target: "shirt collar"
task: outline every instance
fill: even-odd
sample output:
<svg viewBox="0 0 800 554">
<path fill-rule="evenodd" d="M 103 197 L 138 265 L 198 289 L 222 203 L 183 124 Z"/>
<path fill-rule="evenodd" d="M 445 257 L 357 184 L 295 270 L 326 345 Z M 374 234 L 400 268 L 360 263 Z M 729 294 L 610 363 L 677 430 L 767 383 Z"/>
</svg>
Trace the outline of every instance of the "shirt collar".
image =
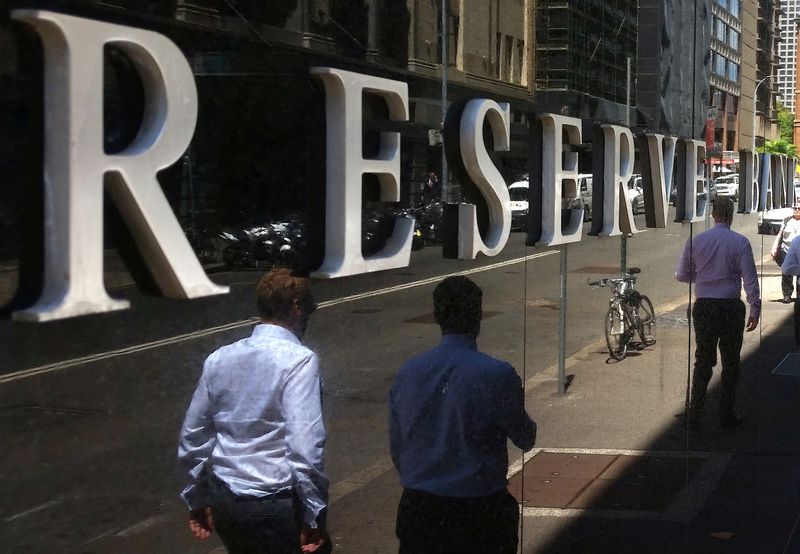
<svg viewBox="0 0 800 554">
<path fill-rule="evenodd" d="M 297 344 L 301 344 L 300 341 L 294 333 L 280 326 L 266 323 L 262 323 L 255 326 L 251 337 L 257 340 L 271 339 L 271 338 L 290 341 Z"/>
<path fill-rule="evenodd" d="M 441 345 L 444 346 L 465 347 L 473 350 L 477 350 L 477 343 L 476 339 L 465 335 L 453 334 L 442 335 Z"/>
<path fill-rule="evenodd" d="M 721 228 L 730 229 L 730 225 L 729 225 L 725 223 L 715 223 L 714 227 L 717 228 Z"/>
</svg>

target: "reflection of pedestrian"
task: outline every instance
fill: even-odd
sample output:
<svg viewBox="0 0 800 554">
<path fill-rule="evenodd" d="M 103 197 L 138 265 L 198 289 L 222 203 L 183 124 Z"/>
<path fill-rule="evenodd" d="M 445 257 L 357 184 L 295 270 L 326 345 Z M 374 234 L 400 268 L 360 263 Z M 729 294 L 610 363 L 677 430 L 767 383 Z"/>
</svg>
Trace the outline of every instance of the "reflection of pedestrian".
<svg viewBox="0 0 800 554">
<path fill-rule="evenodd" d="M 789 249 L 781 266 L 782 274 L 789 276 L 790 280 L 794 276 L 800 276 L 800 240 L 793 240 Z M 794 309 L 794 328 L 795 344 L 800 346 L 800 294 L 795 298 Z M 795 210 L 795 214 L 799 213 Z"/>
<path fill-rule="evenodd" d="M 441 195 L 441 184 L 438 177 L 434 171 L 430 171 L 425 182 L 423 192 L 423 197 L 426 204 L 436 199 L 439 199 Z"/>
<path fill-rule="evenodd" d="M 785 219 L 774 241 L 770 251 L 771 256 L 782 269 L 782 275 L 781 284 L 784 303 L 790 303 L 794 287 L 794 277 L 783 270 L 784 259 L 788 253 L 790 245 L 800 232 L 800 203 L 795 203 L 792 216 Z M 798 292 L 800 293 L 800 284 L 797 285 Z"/>
<path fill-rule="evenodd" d="M 752 331 L 758 323 L 761 306 L 757 276 L 751 246 L 746 238 L 730 229 L 733 217 L 734 205 L 732 199 L 717 197 L 713 204 L 712 215 L 716 226 L 686 243 L 676 269 L 676 277 L 679 281 L 696 283 L 696 299 L 692 312 L 696 337 L 696 350 L 690 404 L 687 414 L 690 428 L 697 431 L 700 427 L 700 417 L 719 345 L 722 363 L 720 414 L 723 428 L 731 428 L 740 424 L 741 420 L 734 412 L 735 391 L 740 367 L 740 352 L 743 340 L 743 330 Z M 751 313 L 745 326 L 745 306 L 740 297 L 743 282 Z"/>
<path fill-rule="evenodd" d="M 181 495 L 190 509 L 190 529 L 199 539 L 207 539 L 215 528 L 230 553 L 298 553 L 303 543 L 312 552 L 329 540 L 324 529 L 328 481 L 323 471 L 323 448 L 325 436 L 321 412 L 320 380 L 317 355 L 300 343 L 309 317 L 315 307 L 307 279 L 295 277 L 285 268 L 266 273 L 257 286 L 257 302 L 261 320 L 250 337 L 220 348 L 208 357 L 181 430 L 178 458 L 184 472 L 186 485 Z"/>
<path fill-rule="evenodd" d="M 392 457 L 404 489 L 397 513 L 396 532 L 400 542 L 400 553 L 430 554 L 445 552 L 474 553 L 517 553 L 518 505 L 507 489 L 507 439 L 526 451 L 534 446 L 536 426 L 525 411 L 521 379 L 511 365 L 477 351 L 476 340 L 480 330 L 482 290 L 469 279 L 460 276 L 446 278 L 434 291 L 434 315 L 443 335 L 440 345 L 408 360 L 399 371 L 390 393 L 390 444 Z"/>
</svg>

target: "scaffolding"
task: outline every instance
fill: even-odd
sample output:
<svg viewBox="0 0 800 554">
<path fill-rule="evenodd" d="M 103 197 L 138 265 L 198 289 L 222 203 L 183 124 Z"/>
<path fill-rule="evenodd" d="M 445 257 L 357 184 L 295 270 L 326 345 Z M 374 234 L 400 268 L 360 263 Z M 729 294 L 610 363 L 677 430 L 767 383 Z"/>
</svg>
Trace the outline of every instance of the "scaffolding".
<svg viewBox="0 0 800 554">
<path fill-rule="evenodd" d="M 537 7 L 536 56 L 536 89 L 544 91 L 565 91 L 580 92 L 619 103 L 626 103 L 626 61 L 628 57 L 635 61 L 637 56 L 637 27 L 638 17 L 636 0 L 540 0 Z M 635 84 L 635 70 L 632 79 Z"/>
</svg>

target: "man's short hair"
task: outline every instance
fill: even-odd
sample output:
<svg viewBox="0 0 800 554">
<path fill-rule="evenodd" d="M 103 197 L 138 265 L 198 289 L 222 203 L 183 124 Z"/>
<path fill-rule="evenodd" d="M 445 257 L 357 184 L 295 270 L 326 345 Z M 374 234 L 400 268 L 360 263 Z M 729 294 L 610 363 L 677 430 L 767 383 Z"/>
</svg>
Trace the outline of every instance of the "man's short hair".
<svg viewBox="0 0 800 554">
<path fill-rule="evenodd" d="M 725 197 L 718 197 L 713 200 L 712 217 L 725 220 L 726 221 L 732 221 L 734 212 L 734 203 L 732 199 Z"/>
<path fill-rule="evenodd" d="M 276 268 L 263 275 L 256 288 L 257 300 L 257 306 L 261 319 L 267 321 L 284 321 L 288 318 L 294 299 L 303 302 L 310 297 L 310 284 L 307 278 L 295 276 L 289 268 Z"/>
<path fill-rule="evenodd" d="M 480 327 L 482 299 L 482 290 L 471 280 L 462 276 L 453 276 L 445 279 L 436 287 L 433 293 L 434 313 L 435 320 L 441 328 L 443 334 L 463 334 L 477 337 Z"/>
</svg>

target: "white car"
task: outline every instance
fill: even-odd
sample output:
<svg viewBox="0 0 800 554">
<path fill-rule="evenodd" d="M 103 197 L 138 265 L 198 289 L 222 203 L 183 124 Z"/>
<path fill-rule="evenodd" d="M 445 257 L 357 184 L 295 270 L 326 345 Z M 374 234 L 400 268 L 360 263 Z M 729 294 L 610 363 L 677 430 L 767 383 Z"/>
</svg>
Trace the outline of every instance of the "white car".
<svg viewBox="0 0 800 554">
<path fill-rule="evenodd" d="M 732 198 L 734 200 L 738 200 L 739 192 L 739 174 L 732 174 L 719 177 L 714 181 L 714 185 L 716 196 Z"/>
<path fill-rule="evenodd" d="M 512 183 L 508 188 L 510 198 L 511 216 L 511 226 L 512 230 L 520 229 L 524 231 L 527 229 L 528 201 L 528 195 L 529 183 L 527 179 Z"/>
<path fill-rule="evenodd" d="M 784 207 L 760 212 L 758 218 L 758 233 L 763 234 L 776 235 L 785 219 L 793 215 L 793 209 L 790 207 Z"/>
</svg>

